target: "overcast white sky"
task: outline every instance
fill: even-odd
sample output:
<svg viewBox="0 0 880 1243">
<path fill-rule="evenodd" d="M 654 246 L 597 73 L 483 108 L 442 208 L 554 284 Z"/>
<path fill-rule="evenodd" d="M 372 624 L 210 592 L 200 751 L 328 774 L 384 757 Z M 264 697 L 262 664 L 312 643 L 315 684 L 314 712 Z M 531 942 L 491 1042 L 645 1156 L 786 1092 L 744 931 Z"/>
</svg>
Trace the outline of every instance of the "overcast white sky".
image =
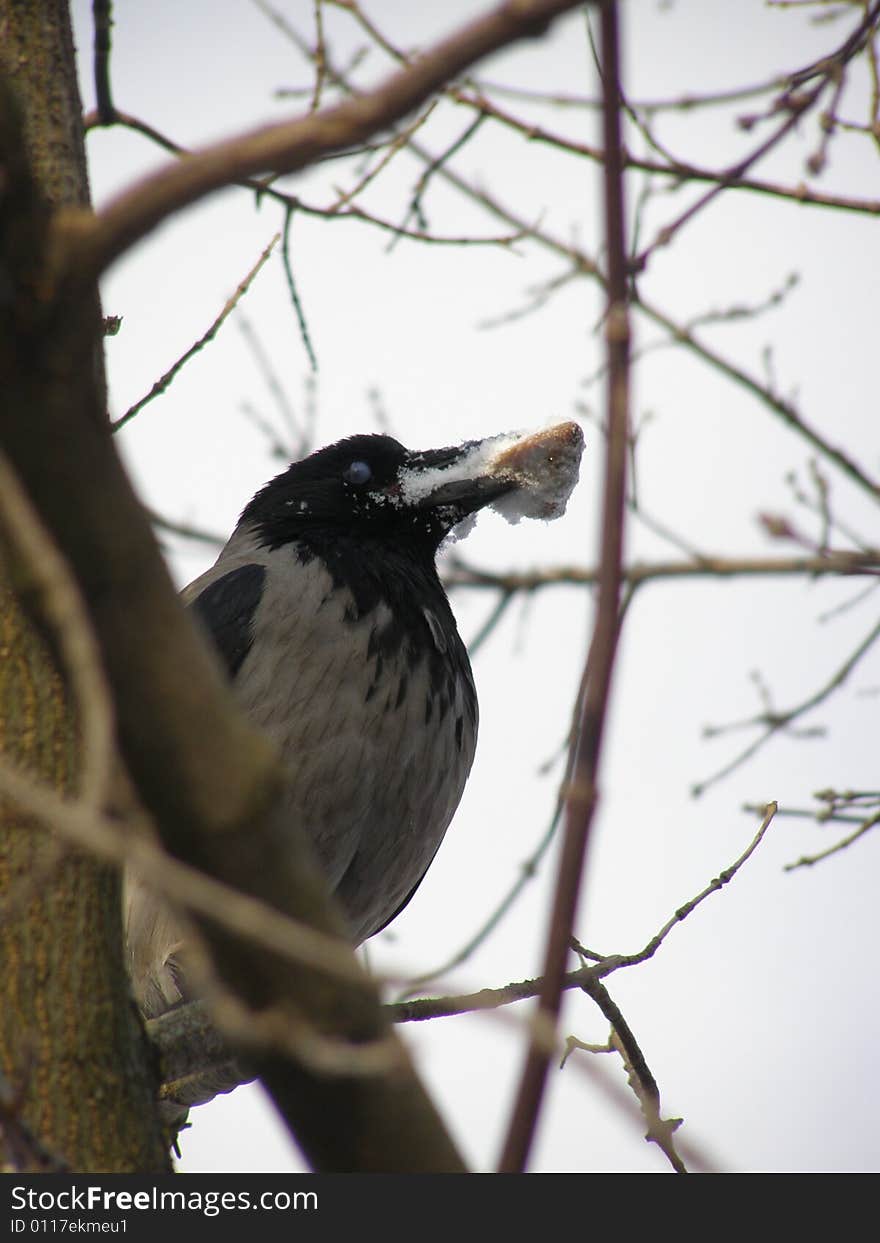
<svg viewBox="0 0 880 1243">
<path fill-rule="evenodd" d="M 822 616 L 858 591 L 861 583 L 759 579 L 648 585 L 627 618 L 606 745 L 602 803 L 577 930 L 581 941 L 604 953 L 634 951 L 746 846 L 757 824 L 741 805 L 776 798 L 783 807 L 806 807 L 817 787 L 876 789 L 878 655 L 869 655 L 840 693 L 801 723 L 827 729 L 822 738 L 779 738 L 697 801 L 689 789 L 731 759 L 750 733 L 704 741 L 701 727 L 751 716 L 761 707 L 750 672 L 759 669 L 783 709 L 822 686 L 875 623 L 875 596 L 826 622 Z M 682 1134 L 725 1170 L 877 1170 L 876 834 L 817 868 L 783 874 L 783 864 L 831 842 L 834 830 L 782 818 L 738 878 L 674 930 L 654 960 L 608 981 L 660 1085 L 665 1113 L 685 1118 Z M 601 362 L 597 292 L 587 280 L 569 281 L 540 312 L 491 330 L 481 325 L 527 303 L 536 286 L 565 272 L 563 261 L 525 239 L 511 250 L 396 244 L 374 227 L 298 216 L 291 229 L 293 266 L 317 358 L 318 440 L 375 428 L 375 389 L 394 435 L 413 447 L 431 447 L 601 408 L 601 390 L 583 384 Z M 651 262 L 639 292 L 680 323 L 713 309 L 763 301 L 797 271 L 801 281 L 779 307 L 756 320 L 704 328 L 703 339 L 758 377 L 765 377 L 768 345 L 778 391 L 797 400 L 806 418 L 877 474 L 876 320 L 878 220 L 738 194 L 724 195 Z M 562 586 L 513 605 L 474 661 L 481 706 L 481 739 L 472 779 L 446 842 L 413 904 L 369 952 L 378 969 L 417 971 L 438 965 L 471 935 L 513 881 L 548 824 L 560 775 L 559 759 L 588 638 L 591 603 L 584 590 Z M 768 542 L 755 521 L 759 511 L 793 511 L 786 474 L 806 475 L 810 451 L 747 392 L 681 351 L 651 352 L 636 369 L 635 416 L 647 420 L 638 446 L 638 496 L 645 509 L 708 553 L 782 555 L 796 549 Z M 116 104 L 184 144 L 203 143 L 302 107 L 273 97 L 277 88 L 310 85 L 308 65 L 250 0 L 193 0 L 185 5 L 117 6 L 113 59 Z M 122 433 L 123 451 L 147 502 L 164 515 L 228 533 L 245 501 L 280 465 L 242 410 L 251 405 L 284 434 L 275 403 L 234 313 L 216 342 Z M 107 342 L 113 415 L 122 414 L 208 326 L 281 223 L 276 207 L 232 190 L 185 214 L 115 267 L 104 284 L 104 312 L 124 317 L 120 334 Z M 809 13 L 715 0 L 625 4 L 626 88 L 632 98 L 680 96 L 757 82 L 805 64 L 836 46 L 855 21 L 813 27 Z M 523 1053 L 525 1006 L 497 1015 L 439 1020 L 404 1032 L 446 1119 L 474 1169 L 493 1168 Z M 594 254 L 601 248 L 600 192 L 594 167 L 487 124 L 453 166 L 545 230 Z M 579 1063 L 555 1073 L 531 1168 L 546 1171 L 665 1170 L 664 1160 Z M 602 442 L 590 421 L 582 480 L 562 521 L 511 526 L 489 513 L 459 552 L 473 563 L 497 570 L 595 562 Z M 197 1110 L 182 1143 L 181 1171 L 291 1170 L 303 1167 L 257 1087 Z M 552 857 L 489 943 L 444 981 L 443 991 L 502 984 L 538 973 L 554 865 Z M 582 15 L 483 67 L 486 78 L 536 89 L 596 93 Z M 276 255 L 241 306 L 300 418 L 309 366 Z M 737 129 L 736 108 L 682 114 L 660 123 L 660 135 L 680 157 L 721 167 L 770 131 Z M 92 134 L 88 146 L 96 204 L 167 158 L 140 136 L 117 130 Z M 419 5 L 377 0 L 364 6 L 402 46 L 423 45 L 483 6 L 458 0 Z M 868 139 L 839 135 L 818 188 L 880 199 L 880 162 Z M 431 228 L 444 236 L 509 232 L 439 182 L 425 202 Z M 372 210 L 399 221 L 420 168 L 403 160 L 372 188 Z M 796 185 L 817 139 L 813 123 L 757 173 Z M 834 509 L 876 545 L 869 500 L 832 471 Z M 335 162 L 291 185 L 309 202 L 328 203 L 334 185 L 352 184 L 352 169 Z M 563 1029 L 591 1042 L 605 1040 L 606 1025 L 588 998 L 568 1002 Z M 439 153 L 471 121 L 469 112 L 448 106 L 424 129 L 424 145 Z M 90 3 L 73 0 L 85 106 L 92 107 Z M 211 554 L 198 544 L 172 541 L 167 551 L 181 586 L 206 567 Z M 492 597 L 459 592 L 453 601 L 466 640 L 477 633 L 492 608 Z M 552 128 L 597 142 L 596 114 L 572 109 L 541 117 Z M 340 64 L 362 40 L 345 14 L 327 13 L 328 37 Z M 679 557 L 675 549 L 634 522 L 630 557 Z M 678 212 L 688 197 L 661 195 L 645 211 L 645 238 Z M 290 20 L 311 37 L 312 0 L 277 0 Z M 857 76 L 842 112 L 864 114 L 865 78 Z M 619 1063 L 599 1058 L 601 1081 L 626 1086 Z M 389 64 L 372 52 L 360 80 L 379 80 Z M 636 317 L 638 345 L 659 339 L 658 329 Z"/>
</svg>

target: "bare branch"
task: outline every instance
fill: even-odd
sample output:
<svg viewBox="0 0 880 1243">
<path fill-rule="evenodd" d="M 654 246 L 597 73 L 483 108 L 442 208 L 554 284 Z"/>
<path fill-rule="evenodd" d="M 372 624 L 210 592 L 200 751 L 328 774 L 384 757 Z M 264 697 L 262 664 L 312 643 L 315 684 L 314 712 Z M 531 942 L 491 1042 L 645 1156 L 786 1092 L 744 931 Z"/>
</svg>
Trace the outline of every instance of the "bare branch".
<svg viewBox="0 0 880 1243">
<path fill-rule="evenodd" d="M 233 294 L 229 297 L 218 315 L 206 331 L 153 385 L 149 392 L 117 419 L 111 423 L 111 431 L 117 432 L 131 420 L 147 404 L 156 397 L 165 392 L 186 363 L 213 340 L 222 325 L 249 288 L 258 273 L 268 259 L 279 239 L 280 235 L 276 234 L 263 251 L 258 260 L 239 284 Z"/>
<path fill-rule="evenodd" d="M 600 7 L 602 39 L 603 117 L 605 152 L 605 221 L 608 261 L 606 337 L 609 361 L 606 454 L 604 481 L 602 544 L 595 626 L 585 672 L 578 730 L 574 732 L 565 797 L 565 831 L 544 962 L 544 983 L 540 994 L 539 1015 L 555 1027 L 561 1001 L 565 966 L 596 800 L 601 747 L 619 630 L 629 412 L 629 353 L 628 276 L 625 233 L 625 211 L 619 105 L 621 96 L 617 0 L 604 0 Z M 522 1171 L 528 1158 L 548 1070 L 548 1053 L 532 1039 L 502 1152 L 500 1169 L 505 1172 Z"/>
<path fill-rule="evenodd" d="M 874 579 L 880 574 L 880 548 L 862 551 L 830 550 L 826 555 L 785 558 L 702 556 L 689 560 L 632 563 L 623 570 L 624 581 L 634 588 L 651 582 L 708 577 L 731 578 L 817 577 L 829 575 L 840 577 L 865 576 Z M 504 593 L 529 592 L 560 585 L 593 586 L 599 581 L 599 571 L 596 567 L 561 566 L 525 571 L 490 571 L 467 565 L 457 556 L 443 573 L 443 581 L 447 589 L 497 590 Z"/>
<path fill-rule="evenodd" d="M 67 217 L 64 233 L 67 271 L 81 281 L 93 280 L 124 252 L 173 213 L 242 178 L 269 171 L 275 174 L 296 172 L 324 155 L 354 146 L 408 114 L 449 80 L 489 53 L 524 38 L 542 34 L 556 17 L 576 7 L 579 0 L 508 0 L 439 43 L 373 91 L 285 124 L 268 126 L 210 147 L 149 177 L 122 194 L 94 218 L 83 214 Z"/>
<path fill-rule="evenodd" d="M 318 370 L 317 359 L 294 277 L 290 249 L 290 235 L 293 219 L 294 209 L 290 207 L 286 210 L 283 232 L 282 251 L 282 257 L 290 298 L 296 315 L 302 341 L 304 346 L 313 372 Z"/>
<path fill-rule="evenodd" d="M 195 1104 L 253 1078 L 253 1070 L 235 1063 L 227 1044 L 217 1033 L 202 1003 L 192 1002 L 148 1023 L 148 1028 L 161 1056 L 166 1085 L 165 1094 Z M 564 990 L 580 989 L 596 997 L 598 981 L 620 969 L 637 965 L 653 957 L 671 931 L 708 898 L 729 883 L 759 846 L 777 810 L 775 803 L 761 809 L 762 821 L 757 833 L 743 853 L 694 897 L 680 907 L 643 949 L 633 954 L 603 956 L 592 953 L 573 939 L 572 944 L 577 953 L 592 964 L 567 973 L 562 980 Z M 495 988 L 486 988 L 474 993 L 396 1001 L 385 1009 L 395 1023 L 417 1022 L 494 1010 L 541 995 L 543 978 L 525 980 Z M 540 1028 L 539 1037 L 551 1053 L 557 1046 L 551 1035 L 549 1043 L 545 1042 L 546 1028 Z M 649 1090 L 654 1077 L 642 1072 L 643 1085 Z M 633 1039 L 630 1046 L 631 1060 L 638 1062 Z M 207 1094 L 201 1094 L 207 1080 Z"/>
<path fill-rule="evenodd" d="M 195 542 L 206 544 L 218 550 L 226 541 L 226 536 L 200 528 L 189 523 L 172 521 L 152 511 L 148 511 L 150 521 L 156 528 Z"/>
<path fill-rule="evenodd" d="M 621 1057 L 631 1086 L 637 1098 L 648 1125 L 646 1138 L 659 1147 L 677 1173 L 688 1173 L 687 1169 L 676 1148 L 673 1137 L 682 1119 L 664 1120 L 660 1111 L 660 1093 L 655 1079 L 648 1066 L 643 1053 L 627 1021 L 601 981 L 594 977 L 589 977 L 582 988 L 596 1003 L 611 1026 L 611 1038 L 608 1043 Z"/>
<path fill-rule="evenodd" d="M 653 159 L 624 150 L 625 169 L 672 179 L 676 184 L 705 182 L 726 190 L 743 191 L 790 201 L 802 205 L 833 209 L 871 216 L 880 214 L 880 200 L 827 193 L 801 183 L 791 185 L 734 174 L 732 170 L 720 170 L 698 165 L 664 152 L 662 159 Z M 511 129 L 521 133 L 528 141 L 546 145 L 599 164 L 604 162 L 605 152 L 601 147 L 574 139 L 517 116 L 484 95 L 476 95 L 463 91 L 455 91 L 454 97 Z"/>
<path fill-rule="evenodd" d="M 803 867 L 811 866 L 847 848 L 880 823 L 880 813 L 879 811 L 861 823 L 857 829 L 831 846 L 812 855 L 803 856 L 799 859 L 784 866 L 784 871 L 791 871 Z"/>
<path fill-rule="evenodd" d="M 252 191 L 260 197 L 270 198 L 285 207 L 295 209 L 307 215 L 333 221 L 356 221 L 369 224 L 403 239 L 435 245 L 459 247 L 482 246 L 495 246 L 508 247 L 525 236 L 521 230 L 497 236 L 444 235 L 404 227 L 390 220 L 386 220 L 356 204 L 351 204 L 343 210 L 337 202 L 325 207 L 309 203 L 298 196 L 280 191 L 264 178 L 237 178 L 232 184 Z M 145 122 L 127 113 L 116 110 L 113 123 L 141 134 L 168 152 L 183 157 L 192 153 Z M 84 119 L 84 126 L 87 130 L 98 125 L 97 113 L 90 113 Z"/>
<path fill-rule="evenodd" d="M 730 865 L 709 882 L 700 892 L 679 908 L 641 950 L 630 954 L 598 955 L 574 942 L 577 952 L 586 958 L 593 959 L 593 964 L 565 974 L 563 984 L 564 989 L 584 988 L 587 979 L 602 979 L 620 969 L 638 965 L 653 957 L 674 927 L 682 922 L 708 898 L 728 884 L 757 849 L 777 812 L 776 804 L 772 803 L 765 808 L 760 828 L 743 853 Z M 486 988 L 474 993 L 400 1001 L 388 1007 L 396 1022 L 415 1022 L 442 1017 L 449 1017 L 491 1009 L 539 996 L 543 982 L 542 978 L 521 981 L 496 988 Z"/>
<path fill-rule="evenodd" d="M 756 834 L 743 853 L 716 877 L 699 893 L 679 908 L 642 950 L 633 955 L 617 956 L 600 960 L 600 968 L 612 963 L 612 970 L 639 964 L 652 957 L 674 927 L 683 921 L 710 896 L 728 884 L 759 846 L 778 811 L 778 805 L 772 801 L 763 810 L 763 818 Z M 603 969 L 602 975 L 609 974 Z"/>
<path fill-rule="evenodd" d="M 792 127 L 786 126 L 750 157 L 727 170 L 706 169 L 681 160 L 662 149 L 660 162 L 638 157 L 624 148 L 624 167 L 674 178 L 677 183 L 692 181 L 712 183 L 714 189 L 687 214 L 692 215 L 722 189 L 747 190 L 810 205 L 829 207 L 872 215 L 880 214 L 880 202 L 825 194 L 801 184 L 791 187 L 744 177 L 746 170 L 787 134 Z M 605 153 L 601 148 L 549 131 L 540 125 L 512 114 L 487 97 L 484 83 L 474 89 L 470 83 L 466 89 L 453 85 L 446 86 L 444 94 L 456 103 L 467 105 L 478 113 L 479 118 L 489 117 L 520 133 L 530 142 L 538 142 L 604 165 Z M 816 67 L 811 66 L 786 77 L 775 78 L 760 86 L 667 102 L 657 101 L 626 105 L 639 127 L 644 124 L 638 116 L 668 108 L 689 108 L 704 103 L 720 103 L 764 93 L 773 88 L 789 87 L 793 81 L 802 82 Z M 354 0 L 334 0 L 337 6 L 352 14 L 372 40 L 398 64 L 409 65 L 412 60 L 386 36 Z M 487 89 L 539 102 L 563 105 L 572 103 L 570 98 L 500 87 L 495 84 Z M 843 59 L 850 59 L 859 52 L 858 39 L 850 36 L 840 50 L 828 58 L 827 75 L 835 74 Z M 798 117 L 806 109 L 802 99 L 795 110 Z M 598 103 L 580 99 L 577 104 L 598 107 Z M 288 26 L 286 32 L 305 51 Z"/>
<path fill-rule="evenodd" d="M 718 106 L 765 94 L 770 90 L 783 88 L 787 82 L 785 76 L 775 76 L 767 80 L 754 85 L 698 94 L 689 94 L 668 98 L 647 98 L 630 101 L 630 106 L 642 112 L 651 113 L 666 111 L 691 111 L 706 107 Z M 481 76 L 476 80 L 476 84 L 483 93 L 490 91 L 516 99 L 561 108 L 580 108 L 600 110 L 603 100 L 580 95 L 540 91 L 487 79 Z"/>
<path fill-rule="evenodd" d="M 317 112 L 320 106 L 322 93 L 326 77 L 326 50 L 324 37 L 323 16 L 323 5 L 322 0 L 314 0 L 315 31 L 316 35 L 315 58 L 316 73 L 312 97 L 309 107 L 311 113 Z"/>
<path fill-rule="evenodd" d="M 112 44 L 112 0 L 93 0 L 94 40 L 94 76 L 98 117 L 100 125 L 111 125 L 115 118 L 115 107 L 113 103 L 110 79 L 110 56 Z"/>
<path fill-rule="evenodd" d="M 880 636 L 880 623 L 877 623 L 842 665 L 824 685 L 791 709 L 783 711 L 767 711 L 738 724 L 744 726 L 764 726 L 763 733 L 733 759 L 712 775 L 692 787 L 692 793 L 696 798 L 750 758 L 776 733 L 789 729 L 794 722 L 824 701 L 835 691 L 841 687 L 854 669 Z M 720 728 L 714 727 L 711 733 L 718 733 Z"/>
</svg>

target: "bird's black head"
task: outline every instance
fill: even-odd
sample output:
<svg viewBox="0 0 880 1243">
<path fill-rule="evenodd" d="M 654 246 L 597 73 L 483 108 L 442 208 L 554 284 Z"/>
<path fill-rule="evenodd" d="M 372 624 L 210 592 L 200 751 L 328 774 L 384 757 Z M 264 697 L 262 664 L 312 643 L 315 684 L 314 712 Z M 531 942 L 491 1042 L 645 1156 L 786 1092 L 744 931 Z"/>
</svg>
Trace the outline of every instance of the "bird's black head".
<svg viewBox="0 0 880 1243">
<path fill-rule="evenodd" d="M 446 533 L 469 515 L 511 489 L 511 483 L 480 471 L 476 452 L 479 442 L 433 451 L 413 452 L 387 435 L 355 435 L 321 449 L 289 467 L 260 490 L 242 512 L 241 521 L 254 527 L 265 545 L 273 549 L 294 541 L 310 543 L 351 539 L 402 544 L 433 556 Z"/>
</svg>

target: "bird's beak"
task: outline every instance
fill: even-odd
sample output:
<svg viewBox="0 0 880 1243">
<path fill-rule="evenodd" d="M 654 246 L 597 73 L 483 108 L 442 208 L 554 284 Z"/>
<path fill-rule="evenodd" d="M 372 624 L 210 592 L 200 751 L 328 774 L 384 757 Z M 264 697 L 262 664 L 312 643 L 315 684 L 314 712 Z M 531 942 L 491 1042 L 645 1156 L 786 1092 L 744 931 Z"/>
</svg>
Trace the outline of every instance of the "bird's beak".
<svg viewBox="0 0 880 1243">
<path fill-rule="evenodd" d="M 414 453 L 399 477 L 402 498 L 416 509 L 453 510 L 458 521 L 509 492 L 518 485 L 512 477 L 492 473 L 489 467 L 489 455 L 485 448 L 490 441 L 471 441 L 455 447 Z"/>
</svg>

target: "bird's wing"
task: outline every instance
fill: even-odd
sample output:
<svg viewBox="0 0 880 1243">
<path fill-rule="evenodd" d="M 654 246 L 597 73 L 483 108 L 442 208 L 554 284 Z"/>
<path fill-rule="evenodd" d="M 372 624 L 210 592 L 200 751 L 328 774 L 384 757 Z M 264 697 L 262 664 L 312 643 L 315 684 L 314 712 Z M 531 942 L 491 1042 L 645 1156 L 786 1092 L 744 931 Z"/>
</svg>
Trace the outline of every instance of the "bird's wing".
<svg viewBox="0 0 880 1243">
<path fill-rule="evenodd" d="M 227 669 L 230 678 L 234 678 L 250 649 L 253 641 L 253 619 L 263 594 L 266 566 L 247 562 L 209 581 L 193 598 L 185 601 L 207 630 Z"/>
<path fill-rule="evenodd" d="M 129 968 L 139 1006 L 147 1018 L 157 1015 L 189 998 L 182 929 L 160 899 L 142 885 L 130 870 L 126 875 L 125 905 L 126 937 L 130 959 Z M 251 647 L 253 635 L 253 618 L 261 598 L 266 570 L 264 565 L 233 559 L 232 567 L 226 569 L 221 562 L 185 589 L 182 598 L 207 631 L 231 678 L 235 676 Z"/>
<path fill-rule="evenodd" d="M 362 939 L 366 940 L 380 932 L 395 920 L 409 903 L 425 878 L 436 854 L 436 850 L 423 872 L 402 901 L 396 907 L 380 924 L 364 934 Z M 337 891 L 338 895 L 341 888 Z M 438 841 L 438 850 L 440 844 Z"/>
</svg>

